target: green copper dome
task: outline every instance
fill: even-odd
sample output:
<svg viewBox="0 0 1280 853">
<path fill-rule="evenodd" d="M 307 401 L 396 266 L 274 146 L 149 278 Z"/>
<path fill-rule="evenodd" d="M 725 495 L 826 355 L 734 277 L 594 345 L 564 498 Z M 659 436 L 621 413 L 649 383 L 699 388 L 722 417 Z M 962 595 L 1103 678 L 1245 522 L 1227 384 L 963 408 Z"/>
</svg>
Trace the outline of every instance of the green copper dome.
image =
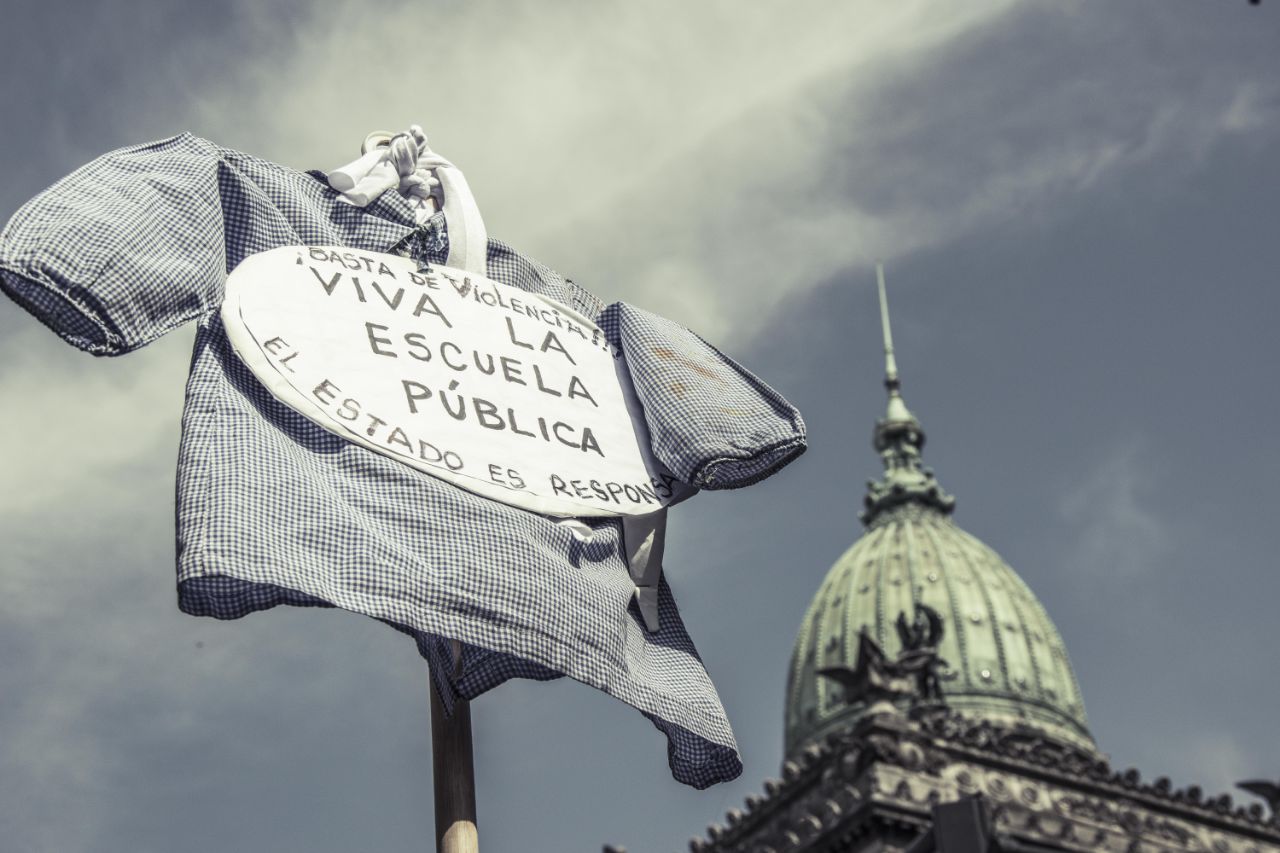
<svg viewBox="0 0 1280 853">
<path fill-rule="evenodd" d="M 901 398 L 882 293 L 887 361 L 888 413 L 876 426 L 875 445 L 885 463 L 885 479 L 870 483 L 862 517 L 867 530 L 832 567 L 803 619 L 793 653 L 787 687 L 786 748 L 788 756 L 830 731 L 850 724 L 867 712 L 866 702 L 846 703 L 843 687 L 816 671 L 833 666 L 855 667 L 862 630 L 893 660 L 903 648 L 895 623 L 900 612 L 913 619 L 916 603 L 926 604 L 943 618 L 943 634 L 937 650 L 954 675 L 940 685 L 945 703 L 955 710 L 982 718 L 1026 723 L 1057 739 L 1093 749 L 1082 699 L 1061 637 L 1034 594 L 995 551 L 957 526 L 950 517 L 954 504 L 921 461 L 924 432 Z"/>
</svg>

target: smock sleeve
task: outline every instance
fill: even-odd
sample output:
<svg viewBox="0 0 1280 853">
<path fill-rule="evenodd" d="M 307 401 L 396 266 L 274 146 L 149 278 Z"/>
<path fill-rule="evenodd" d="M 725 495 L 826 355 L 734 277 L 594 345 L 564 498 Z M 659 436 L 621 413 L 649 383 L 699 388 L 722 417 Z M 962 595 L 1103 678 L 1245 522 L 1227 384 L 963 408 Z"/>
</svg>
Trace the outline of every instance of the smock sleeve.
<svg viewBox="0 0 1280 853">
<path fill-rule="evenodd" d="M 0 234 L 0 288 L 66 341 L 95 355 L 118 355 L 136 349 L 218 306 L 226 277 L 222 214 L 218 191 L 219 148 L 188 133 L 172 138 L 122 149 L 103 155 L 53 185 L 20 208 Z"/>
<path fill-rule="evenodd" d="M 729 489 L 747 486 L 766 478 L 800 455 L 807 447 L 806 427 L 798 411 L 763 381 L 692 332 L 671 321 L 625 303 L 617 303 L 605 309 L 602 327 L 614 326 L 649 430 L 651 445 L 656 458 L 681 480 L 702 489 Z"/>
</svg>

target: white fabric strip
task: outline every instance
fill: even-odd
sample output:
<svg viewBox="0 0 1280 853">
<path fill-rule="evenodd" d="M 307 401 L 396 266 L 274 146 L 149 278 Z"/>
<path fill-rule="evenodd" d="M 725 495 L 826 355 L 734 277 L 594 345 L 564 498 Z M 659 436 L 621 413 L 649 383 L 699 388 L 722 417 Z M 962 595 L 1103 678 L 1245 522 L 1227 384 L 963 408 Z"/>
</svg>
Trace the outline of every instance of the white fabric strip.
<svg viewBox="0 0 1280 853">
<path fill-rule="evenodd" d="M 447 265 L 482 274 L 487 273 L 487 233 L 476 202 L 463 173 L 443 159 L 435 169 L 444 198 L 443 210 L 448 229 L 449 245 Z"/>
<path fill-rule="evenodd" d="M 622 517 L 624 546 L 631 578 L 636 587 L 636 601 L 647 630 L 652 633 L 659 629 L 658 591 L 665 545 L 667 508 L 641 516 L 626 516 Z"/>
<path fill-rule="evenodd" d="M 462 172 L 450 162 L 431 150 L 420 126 L 412 125 L 407 132 L 387 136 L 388 142 L 376 146 L 351 163 L 329 173 L 329 185 L 340 194 L 340 201 L 360 207 L 367 206 L 388 190 L 396 189 L 410 202 L 418 225 L 424 223 L 439 209 L 443 209 L 449 238 L 448 266 L 483 274 L 487 271 L 487 232 L 476 201 Z M 371 134 L 371 139 L 382 134 Z"/>
</svg>

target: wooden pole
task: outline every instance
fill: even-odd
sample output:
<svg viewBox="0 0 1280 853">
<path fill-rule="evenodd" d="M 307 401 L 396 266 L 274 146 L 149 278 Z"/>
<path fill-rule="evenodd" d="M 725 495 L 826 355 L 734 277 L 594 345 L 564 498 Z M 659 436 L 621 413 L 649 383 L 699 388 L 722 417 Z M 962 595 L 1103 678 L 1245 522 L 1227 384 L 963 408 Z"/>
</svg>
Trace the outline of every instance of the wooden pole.
<svg viewBox="0 0 1280 853">
<path fill-rule="evenodd" d="M 448 717 L 433 683 L 430 687 L 431 705 L 436 853 L 479 853 L 476 814 L 471 720 L 469 701 L 457 699 L 452 716 Z M 456 650 L 454 660 L 461 660 Z"/>
</svg>

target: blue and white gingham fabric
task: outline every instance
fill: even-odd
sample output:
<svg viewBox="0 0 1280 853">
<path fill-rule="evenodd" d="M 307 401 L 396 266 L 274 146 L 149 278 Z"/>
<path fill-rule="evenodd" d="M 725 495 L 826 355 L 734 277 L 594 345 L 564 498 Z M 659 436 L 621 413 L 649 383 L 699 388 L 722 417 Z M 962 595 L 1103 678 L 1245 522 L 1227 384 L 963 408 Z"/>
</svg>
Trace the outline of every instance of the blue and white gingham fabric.
<svg viewBox="0 0 1280 853">
<path fill-rule="evenodd" d="M 419 228 L 405 199 L 389 192 L 365 209 L 339 203 L 319 174 L 304 174 L 186 135 L 104 154 L 23 206 L 0 235 L 0 287 L 65 340 L 97 355 L 125 354 L 192 320 L 199 326 L 187 389 L 178 470 L 178 605 L 187 613 L 231 619 L 281 604 L 343 607 L 381 620 L 415 637 L 448 704 L 456 697 L 473 698 L 514 676 L 545 680 L 568 675 L 637 707 L 669 738 L 668 758 L 675 779 L 700 788 L 738 776 L 742 766 L 724 709 L 686 631 L 665 579 L 660 589 L 660 630 L 647 633 L 636 610 L 616 520 L 594 520 L 595 536 L 586 544 L 548 518 L 482 498 L 337 437 L 275 400 L 232 352 L 217 315 L 227 272 L 251 254 L 287 245 L 342 245 L 443 263 L 448 238 L 439 215 Z M 685 482 L 706 489 L 742 487 L 770 475 L 805 449 L 805 428 L 798 412 L 764 383 L 684 328 L 624 303 L 611 305 L 493 239 L 488 244 L 489 277 L 570 305 L 597 320 L 623 351 L 649 426 L 655 456 Z M 461 642 L 461 667 L 454 675 L 449 638 Z"/>
</svg>

